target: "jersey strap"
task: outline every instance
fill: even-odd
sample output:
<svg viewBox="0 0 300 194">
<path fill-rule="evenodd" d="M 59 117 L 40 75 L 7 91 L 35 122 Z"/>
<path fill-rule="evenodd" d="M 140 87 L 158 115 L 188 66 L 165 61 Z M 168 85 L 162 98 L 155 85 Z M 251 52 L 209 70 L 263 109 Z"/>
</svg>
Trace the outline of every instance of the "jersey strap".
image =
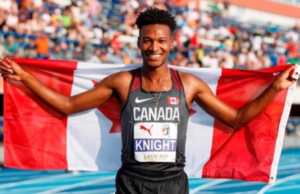
<svg viewBox="0 0 300 194">
<path fill-rule="evenodd" d="M 141 78 L 141 74 L 140 76 L 141 72 L 141 68 L 139 68 L 134 70 L 133 71 L 133 76 L 132 80 L 133 78 L 132 83 L 130 88 L 130 92 L 132 92 L 140 88 Z"/>
<path fill-rule="evenodd" d="M 179 76 L 178 71 L 177 71 L 173 69 L 171 69 L 171 73 L 174 80 L 174 88 L 175 88 L 181 92 L 183 92 L 183 87 Z"/>
</svg>

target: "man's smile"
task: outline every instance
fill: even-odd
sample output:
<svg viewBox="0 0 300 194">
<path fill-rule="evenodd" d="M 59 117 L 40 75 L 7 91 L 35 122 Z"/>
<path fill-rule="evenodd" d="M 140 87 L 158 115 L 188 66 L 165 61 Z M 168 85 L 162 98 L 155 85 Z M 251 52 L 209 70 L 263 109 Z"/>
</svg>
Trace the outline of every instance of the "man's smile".
<svg viewBox="0 0 300 194">
<path fill-rule="evenodd" d="M 162 54 L 146 54 L 147 58 L 151 60 L 155 60 L 159 59 L 160 56 L 162 56 Z"/>
</svg>

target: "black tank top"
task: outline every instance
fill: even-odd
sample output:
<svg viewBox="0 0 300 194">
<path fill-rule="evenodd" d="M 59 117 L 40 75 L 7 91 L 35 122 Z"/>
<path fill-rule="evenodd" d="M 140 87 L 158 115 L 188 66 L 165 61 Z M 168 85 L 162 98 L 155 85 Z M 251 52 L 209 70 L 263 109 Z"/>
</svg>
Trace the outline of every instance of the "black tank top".
<svg viewBox="0 0 300 194">
<path fill-rule="evenodd" d="M 133 76 L 127 101 L 121 113 L 122 143 L 122 169 L 128 171 L 149 177 L 159 177 L 163 175 L 170 175 L 173 173 L 177 173 L 183 169 L 185 164 L 185 150 L 187 126 L 189 115 L 189 111 L 185 98 L 183 86 L 177 71 L 171 69 L 172 86 L 171 90 L 162 93 L 156 107 L 156 102 L 152 98 L 157 99 L 161 91 L 148 93 L 141 88 L 141 68 L 132 71 Z"/>
</svg>

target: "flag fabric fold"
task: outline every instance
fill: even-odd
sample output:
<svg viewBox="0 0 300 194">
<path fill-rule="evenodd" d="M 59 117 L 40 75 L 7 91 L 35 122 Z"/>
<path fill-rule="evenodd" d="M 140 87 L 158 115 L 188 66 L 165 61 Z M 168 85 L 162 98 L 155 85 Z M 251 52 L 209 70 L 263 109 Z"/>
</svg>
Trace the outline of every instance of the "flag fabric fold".
<svg viewBox="0 0 300 194">
<path fill-rule="evenodd" d="M 120 112 L 116 99 L 111 99 L 99 107 L 65 117 L 53 109 L 32 93 L 23 83 L 10 80 L 6 80 L 4 87 L 4 147 L 5 151 L 4 166 L 9 167 L 27 169 L 37 169 L 48 170 L 53 169 L 115 171 L 121 166 L 120 158 L 121 152 L 121 131 L 119 122 Z M 289 88 L 280 92 L 268 106 L 254 119 L 240 130 L 236 131 L 204 112 L 197 104 L 193 104 L 187 132 L 186 153 L 186 165 L 185 170 L 190 177 L 222 178 L 275 183 L 278 165 L 287 121 L 291 107 L 295 85 Z M 120 71 L 128 71 L 141 66 L 140 64 L 118 65 L 91 64 L 73 61 L 25 59 L 13 59 L 49 88 L 68 96 L 72 96 L 90 89 L 98 82 L 107 76 Z M 230 69 L 195 69 L 170 66 L 175 69 L 196 75 L 207 83 L 215 95 L 224 102 L 237 109 L 259 96 L 276 78 L 288 65 L 253 71 Z M 177 99 L 169 99 L 171 103 L 177 103 Z"/>
</svg>

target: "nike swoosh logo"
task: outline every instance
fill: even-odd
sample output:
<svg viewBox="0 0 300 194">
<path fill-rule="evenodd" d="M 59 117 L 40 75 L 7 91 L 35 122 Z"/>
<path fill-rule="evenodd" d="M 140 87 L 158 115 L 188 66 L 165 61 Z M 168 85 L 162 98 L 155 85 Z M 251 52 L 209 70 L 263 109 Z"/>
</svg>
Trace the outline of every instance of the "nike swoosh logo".
<svg viewBox="0 0 300 194">
<path fill-rule="evenodd" d="M 142 99 L 138 99 L 138 96 L 135 100 L 135 103 L 140 103 L 145 102 L 151 100 L 152 100 L 152 98 Z"/>
</svg>

